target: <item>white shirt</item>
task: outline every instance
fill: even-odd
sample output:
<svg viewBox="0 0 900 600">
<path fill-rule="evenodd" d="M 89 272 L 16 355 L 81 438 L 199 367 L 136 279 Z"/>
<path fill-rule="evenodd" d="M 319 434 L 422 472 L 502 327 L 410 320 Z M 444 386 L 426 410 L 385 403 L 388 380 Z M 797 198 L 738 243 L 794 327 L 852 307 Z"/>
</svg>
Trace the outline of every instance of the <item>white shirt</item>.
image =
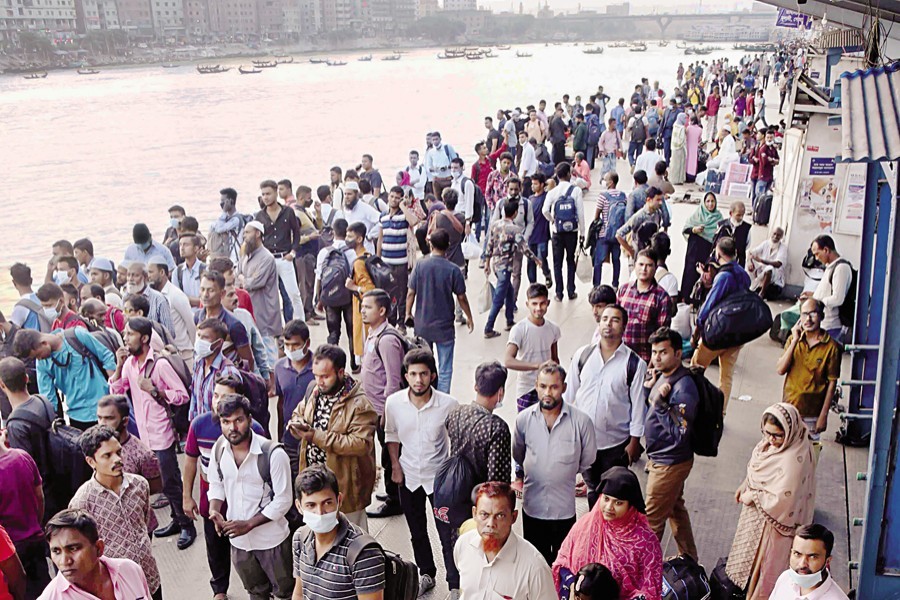
<svg viewBox="0 0 900 600">
<path fill-rule="evenodd" d="M 575 200 L 576 209 L 578 220 L 578 230 L 579 236 L 583 236 L 585 229 L 585 219 L 583 203 L 582 190 L 570 182 L 561 181 L 554 189 L 548 192 L 542 208 L 542 213 L 549 222 L 552 233 L 556 233 L 556 226 L 554 212 L 556 202 L 566 194 L 567 190 L 571 187 L 573 188 L 570 197 Z"/>
<path fill-rule="evenodd" d="M 321 281 L 322 270 L 323 270 L 326 257 L 330 250 L 334 249 L 338 249 L 343 251 L 346 259 L 351 267 L 357 256 L 354 250 L 347 249 L 345 240 L 339 240 L 335 239 L 331 245 L 320 250 L 317 255 L 317 259 L 315 271 L 315 281 L 317 282 Z"/>
<path fill-rule="evenodd" d="M 458 406 L 458 402 L 449 395 L 432 388 L 432 396 L 420 410 L 410 401 L 408 389 L 400 390 L 388 396 L 385 402 L 385 441 L 400 443 L 402 447 L 400 462 L 404 475 L 404 486 L 413 492 L 420 487 L 430 496 L 434 490 L 434 478 L 440 465 L 449 455 L 449 440 L 445 424 L 448 415 L 452 409 Z"/>
<path fill-rule="evenodd" d="M 839 266 L 837 261 L 833 261 L 825 267 L 824 273 L 813 295 L 815 299 L 822 301 L 825 306 L 825 316 L 820 327 L 827 330 L 841 328 L 839 309 L 843 303 L 851 285 L 852 279 L 852 268 L 842 260 Z"/>
<path fill-rule="evenodd" d="M 266 490 L 267 486 L 260 475 L 257 466 L 257 458 L 262 453 L 261 438 L 251 430 L 250 450 L 240 467 L 237 467 L 230 443 L 223 437 L 219 438 L 213 448 L 207 473 L 209 485 L 208 500 L 222 500 L 228 503 L 228 520 L 248 520 L 260 512 L 270 520 L 247 533 L 230 539 L 232 546 L 245 551 L 271 549 L 283 542 L 290 533 L 285 515 L 293 502 L 290 463 L 286 452 L 276 450 L 271 454 L 270 471 L 274 496 L 270 501 Z M 215 450 L 217 444 L 225 444 L 221 465 L 222 478 L 219 477 Z"/>
<path fill-rule="evenodd" d="M 175 336 L 174 345 L 180 351 L 193 351 L 196 329 L 193 318 L 193 310 L 187 295 L 169 280 L 160 292 L 169 303 Z"/>
<path fill-rule="evenodd" d="M 352 210 L 348 210 L 342 203 L 336 210 L 332 224 L 337 218 L 342 218 L 346 220 L 348 225 L 357 222 L 362 222 L 366 227 L 366 237 L 364 245 L 367 252 L 374 254 L 375 250 L 374 242 L 378 238 L 381 227 L 380 219 L 381 213 L 370 205 L 359 199 L 356 203 Z"/>
<path fill-rule="evenodd" d="M 450 188 L 458 192 L 459 198 L 459 203 L 456 210 L 461 208 L 467 220 L 471 219 L 474 213 L 475 193 L 475 182 L 467 177 L 460 175 L 461 176 L 453 179 Z M 465 186 L 462 185 L 465 181 Z"/>
<path fill-rule="evenodd" d="M 623 443 L 631 437 L 643 437 L 646 411 L 643 393 L 643 384 L 647 368 L 646 363 L 640 358 L 630 389 L 627 385 L 627 365 L 629 355 L 634 353 L 622 342 L 605 364 L 598 345 L 594 348 L 579 375 L 578 363 L 587 345 L 583 346 L 575 352 L 566 380 L 567 389 L 564 394 L 564 400 L 578 407 L 590 417 L 594 424 L 598 450 L 607 449 Z"/>
<path fill-rule="evenodd" d="M 801 595 L 799 586 L 793 583 L 787 571 L 784 571 L 779 577 L 772 592 L 769 597 L 769 600 L 848 600 L 848 597 L 841 589 L 830 574 L 824 583 L 806 595 Z"/>
<path fill-rule="evenodd" d="M 754 265 L 755 278 L 760 279 L 762 274 L 768 269 L 772 271 L 771 284 L 784 287 L 784 277 L 785 265 L 788 259 L 787 245 L 781 242 L 776 245 L 772 243 L 770 239 L 766 239 L 756 247 L 752 249 L 750 254 L 756 255 L 765 260 L 773 262 L 780 262 L 781 266 L 777 268 L 759 263 L 754 262 L 752 256 L 748 257 L 748 261 Z"/>
<path fill-rule="evenodd" d="M 650 151 L 645 149 L 638 157 L 635 162 L 634 171 L 643 170 L 649 176 L 655 174 L 655 168 L 657 163 L 664 160 L 664 157 L 655 151 Z"/>
<path fill-rule="evenodd" d="M 555 324 L 545 319 L 544 324 L 540 326 L 533 323 L 527 318 L 515 324 L 509 334 L 508 343 L 517 346 L 516 358 L 522 361 L 539 364 L 551 359 L 551 353 L 552 345 L 558 342 L 561 336 L 560 328 Z M 516 398 L 520 398 L 534 389 L 538 371 L 518 371 L 516 390 Z"/>
<path fill-rule="evenodd" d="M 530 543 L 511 532 L 506 542 L 492 562 L 488 562 L 481 545 L 481 538 L 477 529 L 466 532 L 458 539 L 454 549 L 454 561 L 460 573 L 460 600 L 497 600 L 505 597 L 514 600 L 550 600 L 558 598 L 550 569 L 542 555 Z"/>
<path fill-rule="evenodd" d="M 534 148 L 530 143 L 526 143 L 523 147 L 523 152 L 519 168 L 519 173 L 521 177 L 529 177 L 536 173 L 538 165 Z"/>
<path fill-rule="evenodd" d="M 413 190 L 413 194 L 416 199 L 423 199 L 425 194 L 425 186 L 428 178 L 423 164 L 417 164 L 416 166 L 408 165 L 404 170 L 409 174 L 410 180 L 410 185 Z"/>
</svg>

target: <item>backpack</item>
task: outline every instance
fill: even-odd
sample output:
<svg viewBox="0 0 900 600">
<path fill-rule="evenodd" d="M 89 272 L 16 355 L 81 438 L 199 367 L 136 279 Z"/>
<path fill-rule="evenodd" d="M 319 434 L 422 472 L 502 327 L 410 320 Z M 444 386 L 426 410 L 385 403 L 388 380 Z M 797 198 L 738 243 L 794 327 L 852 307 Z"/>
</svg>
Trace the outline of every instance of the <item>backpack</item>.
<svg viewBox="0 0 900 600">
<path fill-rule="evenodd" d="M 627 198 L 625 194 L 618 190 L 611 190 L 604 193 L 610 205 L 605 234 L 603 239 L 606 241 L 612 241 L 616 239 L 616 232 L 626 223 L 627 202 Z"/>
<path fill-rule="evenodd" d="M 49 400 L 41 395 L 35 395 L 41 400 L 46 412 L 47 421 L 38 421 L 32 418 L 16 416 L 13 420 L 20 419 L 44 428 L 49 420 L 50 427 L 47 433 L 48 458 L 52 476 L 53 499 L 58 506 L 65 507 L 82 484 L 89 480 L 93 474 L 92 469 L 88 466 L 81 449 L 80 443 L 81 431 L 66 424 L 62 418 L 58 418 Z"/>
<path fill-rule="evenodd" d="M 680 555 L 664 562 L 663 567 L 662 592 L 662 600 L 708 600 L 710 596 L 710 585 L 705 569 L 692 558 L 686 555 Z"/>
<path fill-rule="evenodd" d="M 418 598 L 419 586 L 418 567 L 412 562 L 406 560 L 397 554 L 386 550 L 373 538 L 367 534 L 363 534 L 351 540 L 348 546 L 346 557 L 348 566 L 352 569 L 356 562 L 360 553 L 367 548 L 376 548 L 384 558 L 384 573 L 385 577 L 384 598 L 394 600 L 414 600 Z"/>
<path fill-rule="evenodd" d="M 845 297 L 838 309 L 838 315 L 842 326 L 850 328 L 854 325 L 855 317 L 855 309 L 858 280 L 858 271 L 854 269 L 850 262 L 842 258 L 837 260 L 835 267 L 831 270 L 828 281 L 830 285 L 838 263 L 846 263 L 851 270 L 851 280 Z"/>
<path fill-rule="evenodd" d="M 481 221 L 483 208 L 485 205 L 485 199 L 484 194 L 479 186 L 471 178 L 463 177 L 460 188 L 463 192 L 464 197 L 465 187 L 467 182 L 472 182 L 474 189 L 474 196 L 472 222 L 477 223 Z"/>
<path fill-rule="evenodd" d="M 264 483 L 264 490 L 270 501 L 275 497 L 271 476 L 270 466 L 272 454 L 279 448 L 287 454 L 283 444 L 265 438 L 261 443 L 262 452 L 257 459 L 257 468 L 260 476 Z M 221 460 L 225 450 L 225 443 L 224 438 L 220 436 L 213 445 L 213 453 L 217 462 L 217 470 L 220 481 L 224 481 L 221 465 Z"/>
<path fill-rule="evenodd" d="M 356 260 L 363 260 L 366 269 L 375 287 L 389 292 L 395 288 L 396 284 L 396 278 L 391 267 L 385 263 L 381 257 L 375 255 L 367 254 L 361 257 Z"/>
<path fill-rule="evenodd" d="M 95 326 L 90 321 L 86 321 L 88 331 L 103 345 L 114 354 L 122 345 L 121 340 L 114 333 L 110 329 L 104 326 Z"/>
<path fill-rule="evenodd" d="M 183 291 L 183 278 L 187 263 L 183 262 L 177 266 L 173 277 L 172 282 L 177 288 Z M 206 264 L 200 261 L 198 269 L 198 272 L 201 278 L 206 269 Z M 228 253 L 221 256 L 230 256 L 230 250 Z"/>
<path fill-rule="evenodd" d="M 650 137 L 655 137 L 658 132 L 659 128 L 659 116 L 658 112 L 654 109 L 650 109 L 647 115 L 647 119 L 649 123 L 648 130 Z"/>
<path fill-rule="evenodd" d="M 333 247 L 327 250 L 323 264 L 321 279 L 320 300 L 324 306 L 329 307 L 345 306 L 351 303 L 351 292 L 345 286 L 346 281 L 351 275 L 351 269 L 343 250 Z"/>
<path fill-rule="evenodd" d="M 632 134 L 631 142 L 635 143 L 639 143 L 643 144 L 646 140 L 647 136 L 647 132 L 645 124 L 644 124 L 642 115 L 635 115 L 635 121 L 631 128 Z"/>
<path fill-rule="evenodd" d="M 336 209 L 332 208 L 327 219 L 325 221 L 322 228 L 319 233 L 319 249 L 322 249 L 332 245 L 334 241 L 334 233 L 332 224 L 335 217 Z"/>
<path fill-rule="evenodd" d="M 599 122 L 599 120 L 596 116 L 592 114 L 591 117 L 587 119 L 588 131 L 588 146 L 591 147 L 596 146 L 599 142 L 602 132 Z"/>
<path fill-rule="evenodd" d="M 703 324 L 702 340 L 705 346 L 712 350 L 719 350 L 740 346 L 756 339 L 769 331 L 772 326 L 773 321 L 770 309 L 759 295 L 748 290 L 743 290 L 725 298 L 711 310 L 707 319 Z"/>
<path fill-rule="evenodd" d="M 239 369 L 242 385 L 242 393 L 250 402 L 250 410 L 252 418 L 260 424 L 265 432 L 266 437 L 269 437 L 270 412 L 269 411 L 269 395 L 266 381 L 259 375 L 253 372 Z"/>
<path fill-rule="evenodd" d="M 626 372 L 626 379 L 627 387 L 630 389 L 635 377 L 639 363 L 639 357 L 633 350 L 629 355 Z M 593 351 L 597 348 L 597 344 L 590 344 L 583 350 L 578 362 L 578 373 L 580 378 L 585 365 Z"/>
<path fill-rule="evenodd" d="M 556 229 L 558 233 L 568 233 L 577 231 L 579 223 L 576 202 L 570 197 L 575 186 L 571 184 L 563 196 L 556 200 L 554 207 L 554 213 Z"/>
<path fill-rule="evenodd" d="M 727 562 L 727 558 L 720 558 L 710 576 L 711 600 L 745 600 L 746 596 L 745 592 L 729 578 L 726 572 Z"/>
<path fill-rule="evenodd" d="M 701 367 L 689 367 L 690 376 L 693 380 L 698 390 L 698 408 L 691 436 L 691 443 L 693 451 L 696 455 L 713 457 L 717 456 L 719 444 L 723 433 L 724 415 L 724 393 L 705 376 L 705 369 Z"/>
<path fill-rule="evenodd" d="M 473 503 L 472 492 L 477 483 L 475 467 L 466 455 L 465 447 L 455 455 L 451 455 L 441 464 L 436 473 L 434 481 L 433 508 L 435 519 L 450 525 L 453 529 L 457 529 L 467 520 L 472 517 L 472 509 Z"/>
<path fill-rule="evenodd" d="M 39 323 L 39 331 L 42 333 L 49 333 L 52 329 L 52 323 L 43 312 L 43 308 L 39 303 L 35 302 L 29 298 L 20 298 L 15 305 L 17 307 L 21 306 L 25 308 L 36 315 Z"/>
<path fill-rule="evenodd" d="M 418 335 L 414 339 L 403 335 L 396 329 L 389 324 L 377 337 L 375 341 L 375 351 L 378 358 L 383 364 L 383 359 L 380 350 L 380 341 L 386 336 L 397 337 L 400 341 L 404 356 L 411 350 L 418 348 L 430 349 L 428 342 Z M 405 378 L 401 376 L 400 389 L 404 389 L 408 387 L 408 383 Z M 406 372 L 404 368 L 402 374 Z"/>
<path fill-rule="evenodd" d="M 175 372 L 189 396 L 192 388 L 192 371 L 182 357 L 172 348 L 166 347 L 163 351 L 155 356 L 150 372 L 145 375 L 151 378 L 153 371 L 159 361 L 167 362 Z M 175 432 L 182 436 L 187 434 L 190 423 L 189 413 L 190 407 L 190 402 L 186 402 L 180 405 L 172 405 L 163 398 L 155 399 L 166 411 Z"/>
<path fill-rule="evenodd" d="M 97 356 L 78 339 L 76 334 L 77 328 L 68 329 L 63 332 L 63 338 L 88 365 L 93 377 L 95 365 L 104 379 L 108 379 L 108 375 L 100 358 Z M 110 337 L 109 333 L 105 331 L 98 331 L 92 333 L 85 329 L 91 335 L 106 347 Z M 114 354 L 117 348 L 114 348 L 109 350 Z"/>
</svg>

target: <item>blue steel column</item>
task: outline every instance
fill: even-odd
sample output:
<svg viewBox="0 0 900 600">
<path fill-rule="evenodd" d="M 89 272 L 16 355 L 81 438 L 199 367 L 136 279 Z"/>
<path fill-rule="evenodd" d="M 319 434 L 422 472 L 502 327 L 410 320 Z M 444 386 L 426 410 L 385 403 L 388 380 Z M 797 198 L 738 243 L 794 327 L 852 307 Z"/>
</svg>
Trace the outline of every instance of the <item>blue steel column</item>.
<svg viewBox="0 0 900 600">
<path fill-rule="evenodd" d="M 857 598 L 864 600 L 894 600 L 900 598 L 900 547 L 900 492 L 897 488 L 897 422 L 898 377 L 900 373 L 900 311 L 896 307 L 900 306 L 900 219 L 897 211 L 891 211 L 889 241 L 886 272 L 875 274 L 875 281 L 884 281 L 884 307 L 893 307 L 885 311 L 881 330 L 882 348 L 877 375 L 875 413 L 869 456 L 868 473 L 869 487 L 866 500 L 866 511 L 860 560 L 860 578 Z M 869 177 L 866 186 L 877 186 L 877 177 Z M 870 175 L 882 174 L 879 168 L 869 170 Z M 890 205 L 896 206 L 896 199 L 892 199 Z"/>
</svg>

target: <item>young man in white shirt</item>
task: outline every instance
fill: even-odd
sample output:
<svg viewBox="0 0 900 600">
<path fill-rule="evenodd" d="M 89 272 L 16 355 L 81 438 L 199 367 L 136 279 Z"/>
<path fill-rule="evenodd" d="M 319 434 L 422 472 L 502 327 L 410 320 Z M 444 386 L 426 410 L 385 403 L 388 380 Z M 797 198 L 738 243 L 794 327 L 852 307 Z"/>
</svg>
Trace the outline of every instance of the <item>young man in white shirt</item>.
<svg viewBox="0 0 900 600">
<path fill-rule="evenodd" d="M 217 410 L 223 434 L 213 446 L 209 466 L 209 516 L 219 534 L 230 538 L 232 545 L 232 562 L 250 596 L 289 598 L 294 588 L 291 540 L 286 514 L 293 501 L 290 464 L 288 454 L 251 430 L 250 400 L 237 394 L 228 394 L 220 400 Z M 268 455 L 269 481 L 265 480 L 259 471 L 260 457 Z M 220 514 L 225 500 L 228 504 L 228 521 Z"/>
<path fill-rule="evenodd" d="M 628 318 L 626 309 L 616 303 L 604 307 L 599 321 L 600 337 L 599 343 L 581 347 L 575 352 L 566 380 L 565 400 L 585 412 L 595 424 L 596 460 L 584 476 L 587 486 L 589 507 L 593 507 L 599 496 L 595 490 L 604 471 L 614 466 L 629 466 L 641 455 L 640 439 L 643 435 L 646 411 L 643 388 L 647 364 L 622 341 Z"/>
<path fill-rule="evenodd" d="M 436 360 L 428 349 L 413 349 L 405 357 L 403 363 L 404 376 L 409 387 L 395 392 L 385 400 L 385 437 L 392 464 L 391 475 L 393 482 L 399 486 L 400 501 L 410 532 L 415 561 L 421 574 L 419 590 L 420 594 L 435 586 L 436 568 L 427 530 L 426 496 L 433 506 L 434 478 L 440 466 L 449 455 L 449 440 L 446 428 L 446 417 L 459 403 L 449 395 L 434 389 L 433 384 L 437 376 Z M 452 590 L 459 590 L 459 574 L 453 562 L 452 530 L 449 525 L 434 518 L 441 542 L 448 586 Z"/>
<path fill-rule="evenodd" d="M 409 152 L 409 165 L 404 169 L 408 173 L 410 179 L 409 184 L 412 189 L 414 198 L 420 200 L 424 198 L 425 192 L 425 185 L 428 179 L 424 166 L 419 164 L 419 152 L 414 149 Z"/>
<path fill-rule="evenodd" d="M 769 600 L 795 600 L 799 599 L 818 600 L 847 600 L 848 597 L 834 580 L 829 569 L 831 563 L 834 540 L 834 534 L 821 524 L 812 524 L 798 528 L 794 537 L 790 555 L 790 568 L 779 576 Z"/>
</svg>

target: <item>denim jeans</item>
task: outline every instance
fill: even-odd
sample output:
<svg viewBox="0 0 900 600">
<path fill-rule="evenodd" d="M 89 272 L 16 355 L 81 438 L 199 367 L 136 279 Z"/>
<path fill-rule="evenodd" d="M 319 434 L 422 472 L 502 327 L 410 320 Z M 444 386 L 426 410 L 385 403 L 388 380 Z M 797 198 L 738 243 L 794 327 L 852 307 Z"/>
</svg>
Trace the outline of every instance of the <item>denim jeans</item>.
<svg viewBox="0 0 900 600">
<path fill-rule="evenodd" d="M 286 322 L 290 321 L 293 317 L 293 307 L 289 296 L 281 279 L 279 278 L 278 284 L 280 297 L 282 305 L 282 313 Z"/>
<path fill-rule="evenodd" d="M 551 273 L 548 259 L 549 243 L 546 242 L 535 244 L 529 244 L 530 250 L 542 260 L 542 270 L 546 280 L 551 280 Z M 537 266 L 533 261 L 527 260 L 527 277 L 530 285 L 537 281 Z"/>
<path fill-rule="evenodd" d="M 642 152 L 642 143 L 631 141 L 629 145 L 627 153 L 628 162 L 632 167 L 635 165 L 637 158 Z"/>
<path fill-rule="evenodd" d="M 605 240 L 602 239 L 597 241 L 594 259 L 593 281 L 592 282 L 594 286 L 598 286 L 601 282 L 602 266 L 607 257 L 611 255 L 611 260 L 613 272 L 612 287 L 617 290 L 619 285 L 621 247 L 617 239 Z"/>
<path fill-rule="evenodd" d="M 454 352 L 455 346 L 455 338 L 442 342 L 438 342 L 431 340 L 427 340 L 429 346 L 435 354 L 437 359 L 438 375 L 438 380 L 435 387 L 439 391 L 449 394 L 452 380 Z"/>
<path fill-rule="evenodd" d="M 497 272 L 497 282 L 494 292 L 492 306 L 485 325 L 485 333 L 493 331 L 495 322 L 501 308 L 505 305 L 505 313 L 507 324 L 512 324 L 514 321 L 514 307 L 515 303 L 514 290 L 512 283 L 512 271 L 504 269 Z"/>
<path fill-rule="evenodd" d="M 586 159 L 588 163 L 590 169 L 593 169 L 595 165 L 595 160 L 597 152 L 597 144 L 593 145 L 589 145 L 587 149 L 586 155 Z"/>
<path fill-rule="evenodd" d="M 752 204 L 755 205 L 758 198 L 767 192 L 772 182 L 770 181 L 765 181 L 759 178 L 755 183 L 754 188 Z"/>
</svg>

